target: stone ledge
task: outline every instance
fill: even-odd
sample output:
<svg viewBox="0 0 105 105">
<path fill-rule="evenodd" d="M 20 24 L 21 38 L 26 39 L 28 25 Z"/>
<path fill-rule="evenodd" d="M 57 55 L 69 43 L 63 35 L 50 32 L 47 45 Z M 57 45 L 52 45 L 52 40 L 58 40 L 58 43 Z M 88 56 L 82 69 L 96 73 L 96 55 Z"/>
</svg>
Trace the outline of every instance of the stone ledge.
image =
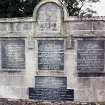
<svg viewBox="0 0 105 105">
<path fill-rule="evenodd" d="M 73 22 L 80 21 L 105 21 L 105 16 L 96 16 L 88 18 L 89 17 L 82 17 L 72 16 L 68 16 L 70 17 L 66 17 L 68 18 L 64 20 L 68 22 L 69 20 L 69 22 L 72 21 L 72 22 L 75 21 Z"/>
<path fill-rule="evenodd" d="M 90 18 L 86 17 L 81 17 L 73 16 L 69 16 L 65 19 L 65 23 L 66 21 L 69 22 L 67 21 L 71 22 L 72 20 L 72 22 L 81 21 L 105 21 L 105 16 L 95 16 Z M 0 23 L 6 23 L 19 22 L 35 22 L 34 18 L 32 17 L 20 17 L 16 18 L 0 18 Z"/>
<path fill-rule="evenodd" d="M 0 18 L 0 23 L 7 23 L 20 22 L 33 22 L 33 18 L 31 17 L 20 17 L 16 18 Z"/>
</svg>

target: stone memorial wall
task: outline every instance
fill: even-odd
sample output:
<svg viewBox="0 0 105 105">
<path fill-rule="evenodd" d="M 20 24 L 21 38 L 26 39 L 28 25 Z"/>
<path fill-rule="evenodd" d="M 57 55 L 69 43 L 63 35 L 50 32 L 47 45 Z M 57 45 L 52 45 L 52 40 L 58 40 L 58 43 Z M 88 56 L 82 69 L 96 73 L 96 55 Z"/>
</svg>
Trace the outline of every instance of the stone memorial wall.
<svg viewBox="0 0 105 105">
<path fill-rule="evenodd" d="M 105 52 L 105 17 L 80 18 L 76 17 L 72 17 L 68 16 L 67 10 L 65 4 L 63 4 L 58 0 L 43 0 L 36 6 L 33 12 L 33 16 L 28 18 L 4 18 L 0 19 L 0 98 L 26 99 L 38 100 L 59 101 L 63 101 L 96 102 L 101 102 L 105 101 Z"/>
</svg>

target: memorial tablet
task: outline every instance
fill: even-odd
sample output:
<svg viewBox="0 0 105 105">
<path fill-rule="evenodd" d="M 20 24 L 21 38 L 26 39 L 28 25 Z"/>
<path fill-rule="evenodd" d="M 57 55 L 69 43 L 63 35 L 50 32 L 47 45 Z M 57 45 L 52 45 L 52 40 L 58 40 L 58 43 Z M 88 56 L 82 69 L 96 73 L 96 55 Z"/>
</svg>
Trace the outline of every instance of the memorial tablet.
<svg viewBox="0 0 105 105">
<path fill-rule="evenodd" d="M 78 41 L 77 54 L 77 68 L 78 72 L 103 72 L 104 70 L 104 41 L 102 40 L 80 40 Z"/>
<path fill-rule="evenodd" d="M 35 88 L 60 88 L 58 89 L 63 88 L 65 88 L 66 90 L 67 86 L 67 77 L 58 77 L 44 76 L 35 76 Z"/>
<path fill-rule="evenodd" d="M 38 40 L 38 69 L 41 70 L 63 70 L 64 68 L 64 41 L 62 40 Z"/>
<path fill-rule="evenodd" d="M 25 67 L 25 44 L 24 40 L 3 40 L 2 43 L 2 51 L 1 49 L 2 53 L 2 68 L 5 69 L 24 69 Z"/>
<path fill-rule="evenodd" d="M 39 8 L 37 16 L 37 21 L 36 32 L 60 32 L 61 18 L 61 10 L 58 5 L 57 5 L 54 3 L 47 3 L 45 4 Z"/>
<path fill-rule="evenodd" d="M 63 101 L 74 101 L 74 90 L 72 89 L 60 89 L 46 88 L 29 88 L 29 99 L 40 100 L 48 100 Z"/>
</svg>

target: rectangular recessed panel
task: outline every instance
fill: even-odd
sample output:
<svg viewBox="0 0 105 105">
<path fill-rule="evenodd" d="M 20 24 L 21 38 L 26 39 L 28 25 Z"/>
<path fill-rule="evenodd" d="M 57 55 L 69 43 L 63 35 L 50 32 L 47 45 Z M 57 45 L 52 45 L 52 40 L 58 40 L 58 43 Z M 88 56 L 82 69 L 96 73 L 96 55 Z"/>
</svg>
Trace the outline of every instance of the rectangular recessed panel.
<svg viewBox="0 0 105 105">
<path fill-rule="evenodd" d="M 38 88 L 67 88 L 67 77 L 57 77 L 43 76 L 36 76 L 35 79 L 35 87 Z"/>
<path fill-rule="evenodd" d="M 70 101 L 74 101 L 74 90 L 72 89 L 57 89 L 49 88 L 51 89 L 47 88 L 39 88 L 41 89 L 37 88 L 29 88 L 29 99 L 42 100 L 48 100 L 63 101 L 67 100 Z"/>
<path fill-rule="evenodd" d="M 100 31 L 104 31 L 105 29 L 105 22 L 101 21 L 97 21 L 93 22 L 93 30 L 98 31 L 96 30 Z"/>
<path fill-rule="evenodd" d="M 63 70 L 64 68 L 64 41 L 62 40 L 38 40 L 38 69 L 41 70 Z"/>
<path fill-rule="evenodd" d="M 25 67 L 25 44 L 24 40 L 3 40 L 1 44 L 2 59 L 2 68 L 5 69 L 24 69 Z"/>
<path fill-rule="evenodd" d="M 104 41 L 102 40 L 80 40 L 78 41 L 77 54 L 77 70 L 80 72 L 100 72 L 104 71 Z"/>
<path fill-rule="evenodd" d="M 85 31 L 86 31 L 90 30 L 91 32 L 92 28 L 92 22 L 88 21 L 89 22 L 84 21 L 86 22 L 81 21 L 80 22 L 76 22 L 71 24 L 70 23 L 71 31 L 75 30 L 73 31 L 77 30 L 80 31 L 78 30 L 82 31 L 80 30 Z"/>
</svg>

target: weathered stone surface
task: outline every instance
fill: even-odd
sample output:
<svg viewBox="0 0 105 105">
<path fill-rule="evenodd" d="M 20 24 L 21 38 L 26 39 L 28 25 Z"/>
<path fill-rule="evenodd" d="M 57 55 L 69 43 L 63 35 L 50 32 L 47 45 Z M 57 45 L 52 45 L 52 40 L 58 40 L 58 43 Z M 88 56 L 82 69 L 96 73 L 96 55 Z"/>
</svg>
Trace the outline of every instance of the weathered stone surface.
<svg viewBox="0 0 105 105">
<path fill-rule="evenodd" d="M 82 31 L 86 30 L 89 31 L 87 30 L 92 30 L 92 22 L 75 22 L 70 25 L 71 27 L 71 31 L 74 30 Z"/>
<path fill-rule="evenodd" d="M 74 89 L 74 100 L 77 101 L 73 103 L 65 102 L 58 102 L 34 101 L 22 100 L 12 101 L 5 99 L 1 99 L 0 105 L 14 105 L 12 104 L 21 105 L 77 105 L 104 105 L 104 103 L 85 103 L 86 102 L 96 102 L 101 101 L 99 102 L 105 101 L 105 67 L 104 62 L 105 54 L 105 17 L 80 18 L 76 17 L 69 17 L 65 8 L 58 0 L 43 0 L 36 8 L 33 13 L 33 17 L 29 18 L 4 18 L 0 19 L 0 98 L 7 98 L 28 99 L 29 97 L 28 89 L 29 87 L 33 88 L 38 87 L 38 88 L 43 87 L 47 87 L 45 88 L 51 87 L 55 88 L 55 87 L 59 88 L 63 86 L 68 89 Z M 8 66 L 5 66 L 3 68 L 6 68 L 6 70 L 2 69 L 2 65 L 2 60 L 8 59 L 9 54 L 5 54 L 5 50 L 3 52 L 2 49 L 1 40 L 12 40 L 18 38 L 24 41 L 24 50 L 21 51 L 25 53 L 24 56 L 24 61 L 25 65 L 21 71 L 19 66 L 13 70 L 9 69 L 11 63 L 11 68 L 17 62 L 15 61 L 7 60 Z M 40 76 L 63 77 L 67 77 L 67 83 L 62 82 L 55 79 L 49 82 L 49 77 L 45 82 L 44 79 L 37 85 L 35 82 L 35 76 Z M 14 50 L 10 52 L 12 57 L 12 58 L 19 57 L 20 50 L 15 46 Z M 42 63 L 43 65 L 50 64 L 43 70 L 39 70 L 40 68 L 39 63 Z M 82 40 L 84 43 L 81 44 L 80 50 L 82 51 L 78 52 L 78 40 Z M 73 46 L 67 48 L 66 45 L 67 45 L 66 40 L 73 42 Z M 88 71 L 83 74 L 78 74 L 76 69 L 80 67 L 81 71 Z M 47 41 L 46 46 L 43 44 L 39 45 L 39 41 Z M 52 43 L 51 40 L 55 41 L 54 44 L 48 44 L 48 39 Z M 41 52 L 39 47 L 41 46 L 45 48 Z M 63 42 L 59 44 L 55 43 L 62 40 Z M 14 54 L 15 50 L 19 52 L 18 54 Z M 96 73 L 92 73 L 92 71 L 99 71 Z M 78 62 L 79 57 L 82 63 Z M 54 48 L 57 44 L 56 51 Z M 79 67 L 79 63 L 84 65 L 80 66 Z M 80 104 L 80 101 L 85 102 Z M 8 45 L 6 44 L 6 50 Z M 7 63 L 4 61 L 4 65 Z M 54 67 L 57 63 L 57 65 L 54 69 Z M 21 60 L 19 58 L 19 63 Z M 48 52 L 45 50 L 48 49 Z M 57 48 L 60 47 L 62 48 Z M 52 66 L 51 64 L 52 61 Z"/>
<path fill-rule="evenodd" d="M 91 102 L 91 99 L 94 100 L 93 98 L 94 98 L 92 90 L 88 88 L 83 89 L 82 87 L 81 89 L 75 90 L 75 96 L 74 97 L 75 101 L 86 102 Z"/>
<path fill-rule="evenodd" d="M 100 30 L 105 30 L 105 22 L 103 21 L 97 21 L 93 22 L 93 30 L 99 31 Z"/>
<path fill-rule="evenodd" d="M 95 77 L 97 78 L 91 78 L 91 82 L 95 87 L 95 88 L 100 90 L 100 89 L 104 90 L 105 88 L 105 77 L 97 77 L 99 78 Z"/>
<path fill-rule="evenodd" d="M 90 40 L 92 39 L 88 40 L 88 39 L 86 40 L 78 40 L 77 55 L 77 70 L 78 72 L 82 72 L 86 73 L 87 72 L 92 72 L 90 73 L 95 72 L 100 72 L 104 71 L 104 40 Z"/>
<path fill-rule="evenodd" d="M 38 40 L 38 69 L 41 70 L 64 70 L 64 40 Z"/>
<path fill-rule="evenodd" d="M 91 83 L 90 80 L 91 82 L 90 78 L 78 78 L 77 80 L 79 84 L 78 83 L 78 88 L 90 88 L 91 87 Z"/>
<path fill-rule="evenodd" d="M 63 89 L 55 88 L 29 88 L 29 99 L 40 100 L 47 100 L 62 101 L 74 101 L 74 90 L 73 89 L 69 89 L 61 88 Z"/>
<path fill-rule="evenodd" d="M 61 9 L 58 7 L 60 6 L 58 6 L 54 3 L 47 3 L 47 4 L 40 7 L 37 14 L 36 13 L 37 17 L 37 21 L 36 32 L 40 32 L 38 33 L 43 32 L 60 32 L 61 20 L 62 16 L 61 13 Z"/>
<path fill-rule="evenodd" d="M 36 76 L 35 79 L 35 87 L 38 88 L 60 88 L 58 89 L 62 88 L 65 88 L 66 90 L 67 86 L 67 78 L 65 77 L 57 77 L 43 76 Z"/>
<path fill-rule="evenodd" d="M 5 32 L 7 31 L 7 26 L 9 26 L 5 23 L 0 23 L 0 31 L 2 32 L 6 31 Z"/>
<path fill-rule="evenodd" d="M 24 40 L 14 39 L 16 40 L 10 39 L 12 40 L 3 40 L 1 43 L 2 48 L 1 46 L 2 53 L 2 68 L 5 69 L 25 69 L 25 41 Z"/>
</svg>

